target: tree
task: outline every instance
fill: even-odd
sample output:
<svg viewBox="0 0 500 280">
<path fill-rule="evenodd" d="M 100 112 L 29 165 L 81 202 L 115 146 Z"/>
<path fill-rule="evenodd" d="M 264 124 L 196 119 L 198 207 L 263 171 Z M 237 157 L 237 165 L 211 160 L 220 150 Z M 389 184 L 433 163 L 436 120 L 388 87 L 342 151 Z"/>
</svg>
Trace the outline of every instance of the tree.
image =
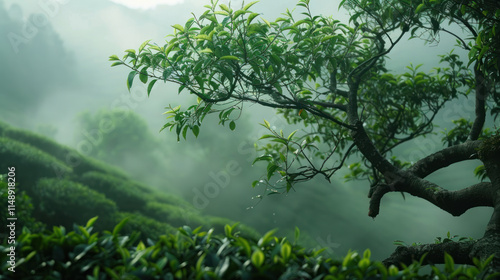
<svg viewBox="0 0 500 280">
<path fill-rule="evenodd" d="M 122 168 L 135 178 L 140 178 L 147 181 L 148 183 L 158 185 L 165 182 L 153 177 L 144 178 L 144 173 L 153 170 L 158 171 L 160 175 L 162 168 L 165 168 L 161 160 L 164 155 L 163 152 L 155 149 L 159 140 L 150 132 L 146 122 L 137 114 L 131 111 L 119 110 L 99 110 L 93 114 L 87 111 L 80 113 L 77 118 L 79 129 L 76 134 L 77 146 L 88 155 L 118 166 Z"/>
<path fill-rule="evenodd" d="M 266 184 L 270 192 L 288 191 L 296 184 L 320 175 L 328 180 L 351 160 L 361 158 L 358 163 L 350 164 L 350 179 L 369 179 L 369 217 L 377 217 L 382 196 L 390 192 L 408 193 L 428 201 L 456 217 L 474 207 L 487 206 L 494 209 L 482 239 L 463 242 L 450 242 L 398 248 L 392 256 L 385 260 L 386 264 L 408 264 L 426 255 L 425 263 L 444 263 L 445 251 L 454 258 L 456 263 L 473 264 L 474 258 L 485 259 L 500 250 L 500 134 L 485 126 L 488 110 L 495 119 L 500 112 L 500 94 L 496 87 L 499 81 L 499 34 L 500 6 L 496 1 L 422 0 L 378 0 L 368 1 L 344 0 L 339 4 L 350 11 L 349 25 L 329 17 L 311 15 L 308 0 L 300 0 L 298 5 L 302 12 L 299 17 L 288 11 L 271 23 L 250 10 L 255 1 L 236 10 L 214 1 L 201 16 L 194 16 L 183 25 L 173 25 L 174 32 L 164 46 L 145 42 L 136 51 L 130 48 L 122 59 L 111 55 L 112 66 L 124 65 L 132 69 L 126 80 L 129 90 L 136 76 L 148 86 L 148 95 L 157 80 L 179 84 L 179 93 L 185 91 L 197 97 L 197 102 L 185 110 L 175 107 L 166 112 L 169 120 L 163 128 L 175 129 L 178 136 L 186 138 L 189 129 L 197 136 L 206 114 L 218 114 L 221 124 L 235 130 L 237 117 L 246 104 L 257 104 L 274 109 L 292 125 L 302 127 L 287 136 L 265 120 L 263 124 L 271 133 L 260 137 L 271 141 L 260 149 L 266 152 L 254 161 L 268 161 L 266 176 L 259 182 Z M 401 74 L 390 73 L 385 66 L 386 58 L 406 34 L 431 42 L 438 42 L 441 36 L 453 36 L 457 41 L 457 46 L 467 51 L 469 62 L 464 62 L 452 50 L 442 55 L 440 61 L 443 66 L 426 73 L 419 71 L 420 65 L 407 67 L 409 71 Z M 472 121 L 460 119 L 454 121 L 455 127 L 445 133 L 441 149 L 411 162 L 392 153 L 396 147 L 436 133 L 435 119 L 450 102 L 461 102 L 472 95 L 475 101 L 475 112 L 470 116 Z M 479 158 L 483 165 L 475 172 L 490 179 L 456 191 L 450 191 L 426 179 L 429 174 L 455 163 Z M 499 271 L 500 256 L 493 259 L 492 266 Z"/>
</svg>

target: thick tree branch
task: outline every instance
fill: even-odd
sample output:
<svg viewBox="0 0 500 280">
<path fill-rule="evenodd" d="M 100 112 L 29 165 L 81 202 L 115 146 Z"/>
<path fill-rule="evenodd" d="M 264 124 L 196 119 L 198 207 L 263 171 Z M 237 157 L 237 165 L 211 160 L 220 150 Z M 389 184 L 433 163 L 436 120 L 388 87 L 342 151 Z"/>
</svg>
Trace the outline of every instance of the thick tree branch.
<svg viewBox="0 0 500 280">
<path fill-rule="evenodd" d="M 402 264 L 409 265 L 414 261 L 419 261 L 426 254 L 422 263 L 423 265 L 432 264 L 443 264 L 445 259 L 444 254 L 445 252 L 452 256 L 455 263 L 458 264 L 473 264 L 473 262 L 469 255 L 471 250 L 477 241 L 457 242 L 451 241 L 453 242 L 448 242 L 436 244 L 426 244 L 414 246 L 400 246 L 392 253 L 390 257 L 384 260 L 383 264 L 387 266 L 394 265 L 401 268 Z"/>
<path fill-rule="evenodd" d="M 477 150 L 483 141 L 478 140 L 476 141 L 468 141 L 462 144 L 457 145 L 446 148 L 430 155 L 420 160 L 413 165 L 409 170 L 412 173 L 416 176 L 423 178 L 440 169 L 448 166 L 454 163 L 472 159 L 478 159 Z"/>
<path fill-rule="evenodd" d="M 482 72 L 478 68 L 478 62 L 474 67 L 475 79 L 476 82 L 475 87 L 475 119 L 471 130 L 469 136 L 469 140 L 477 140 L 481 133 L 485 122 L 486 114 L 486 100 L 488 93 L 488 89 L 486 84 L 486 80 Z"/>
<path fill-rule="evenodd" d="M 321 106 L 327 108 L 331 108 L 338 109 L 345 112 L 347 109 L 346 105 L 331 103 L 332 102 L 315 101 L 311 101 L 312 104 Z"/>
<path fill-rule="evenodd" d="M 486 206 L 495 207 L 496 190 L 490 182 L 484 182 L 456 191 L 449 191 L 438 186 L 430 182 L 408 174 L 407 178 L 397 181 L 393 184 L 389 185 L 385 184 L 381 184 L 374 186 L 370 193 L 371 201 L 370 199 L 369 214 L 370 217 L 375 217 L 379 214 L 380 202 L 383 196 L 389 192 L 405 192 L 426 200 L 454 216 L 460 216 L 468 210 L 475 207 Z"/>
</svg>

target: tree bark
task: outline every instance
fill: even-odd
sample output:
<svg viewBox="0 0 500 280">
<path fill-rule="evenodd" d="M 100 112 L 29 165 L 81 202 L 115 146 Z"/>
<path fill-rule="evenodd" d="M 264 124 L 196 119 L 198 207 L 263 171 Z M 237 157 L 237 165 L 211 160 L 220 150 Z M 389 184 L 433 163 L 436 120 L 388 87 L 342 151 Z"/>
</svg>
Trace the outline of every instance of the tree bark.
<svg viewBox="0 0 500 280">
<path fill-rule="evenodd" d="M 445 252 L 452 256 L 455 263 L 473 265 L 474 258 L 483 261 L 495 254 L 490 264 L 488 274 L 500 272 L 500 135 L 482 141 L 480 146 L 473 142 L 465 143 L 453 149 L 459 153 L 453 155 L 451 161 L 455 162 L 466 159 L 472 148 L 477 151 L 477 157 L 483 162 L 488 176 L 491 182 L 484 182 L 458 191 L 452 192 L 441 190 L 430 196 L 424 191 L 428 188 L 417 188 L 417 193 L 412 193 L 412 187 L 396 186 L 396 190 L 402 190 L 423 198 L 454 215 L 459 215 L 472 207 L 481 206 L 489 206 L 493 208 L 493 212 L 486 228 L 484 236 L 478 240 L 462 242 L 456 242 L 452 241 L 438 244 L 427 244 L 415 246 L 399 246 L 390 257 L 382 262 L 386 265 L 395 265 L 399 267 L 410 264 L 415 261 L 419 261 L 425 255 L 421 264 L 443 264 Z M 440 168 L 449 165 L 445 159 L 447 154 L 452 155 L 452 149 L 448 148 L 424 159 L 409 169 L 411 174 L 427 175 Z M 374 192 L 370 206 L 377 210 L 379 201 L 384 194 L 393 190 L 387 186 L 381 185 L 379 190 Z M 418 177 L 414 181 L 424 180 Z M 443 196 L 439 199 L 439 192 Z"/>
</svg>

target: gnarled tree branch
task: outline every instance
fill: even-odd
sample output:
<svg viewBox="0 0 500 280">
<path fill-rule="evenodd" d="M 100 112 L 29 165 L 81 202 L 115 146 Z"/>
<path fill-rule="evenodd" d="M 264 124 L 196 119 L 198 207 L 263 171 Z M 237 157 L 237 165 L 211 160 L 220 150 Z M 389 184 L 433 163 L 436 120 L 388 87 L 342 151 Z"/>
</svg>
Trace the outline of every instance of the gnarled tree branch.
<svg viewBox="0 0 500 280">
<path fill-rule="evenodd" d="M 478 158 L 477 154 L 477 150 L 483 141 L 478 140 L 476 141 L 468 141 L 462 144 L 457 145 L 446 148 L 430 155 L 416 162 L 413 166 L 409 168 L 409 172 L 421 178 L 424 178 L 434 172 L 442 168 L 444 168 L 454 163 L 460 162 L 465 160 L 476 159 Z"/>
<path fill-rule="evenodd" d="M 379 213 L 381 199 L 387 192 L 405 192 L 426 200 L 454 216 L 459 216 L 474 207 L 485 206 L 495 207 L 495 194 L 496 190 L 490 182 L 482 182 L 457 191 L 449 191 L 440 187 L 435 184 L 411 175 L 390 185 L 386 184 L 381 184 L 374 186 L 371 192 L 371 197 L 369 209 L 369 217 L 376 217 Z"/>
<path fill-rule="evenodd" d="M 387 266 L 394 265 L 398 267 L 402 267 L 401 264 L 410 265 L 414 260 L 419 261 L 426 253 L 426 255 L 422 263 L 423 265 L 430 264 L 443 264 L 445 259 L 444 254 L 445 252 L 451 255 L 455 263 L 460 264 L 473 264 L 473 262 L 469 255 L 470 252 L 476 242 L 477 241 L 455 242 L 451 242 L 448 242 L 436 244 L 426 244 L 414 246 L 399 246 L 388 258 L 383 261 L 383 264 Z"/>
</svg>

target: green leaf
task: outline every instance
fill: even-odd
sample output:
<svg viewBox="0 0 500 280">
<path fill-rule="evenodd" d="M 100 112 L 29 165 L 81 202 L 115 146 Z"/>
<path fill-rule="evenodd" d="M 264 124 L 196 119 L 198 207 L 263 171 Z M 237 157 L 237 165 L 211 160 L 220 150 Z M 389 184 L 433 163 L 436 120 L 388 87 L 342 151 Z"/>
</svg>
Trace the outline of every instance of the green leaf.
<svg viewBox="0 0 500 280">
<path fill-rule="evenodd" d="M 300 117 L 304 120 L 308 118 L 308 114 L 307 111 L 303 110 L 301 110 L 300 113 Z"/>
<path fill-rule="evenodd" d="M 229 55 L 230 56 L 224 56 L 220 57 L 220 60 L 240 60 L 238 57 Z"/>
<path fill-rule="evenodd" d="M 296 130 L 292 132 L 287 138 L 287 140 L 291 140 L 291 139 L 295 134 L 298 130 Z"/>
<path fill-rule="evenodd" d="M 291 254 L 291 246 L 287 243 L 286 243 L 282 245 L 280 251 L 281 255 L 285 261 L 289 261 L 288 260 Z"/>
<path fill-rule="evenodd" d="M 231 9 L 226 5 L 224 4 L 220 4 L 219 7 L 223 10 L 229 13 L 231 13 Z"/>
<path fill-rule="evenodd" d="M 273 163 L 270 163 L 267 168 L 267 178 L 268 180 L 273 176 L 275 171 L 279 168 L 279 166 Z"/>
<path fill-rule="evenodd" d="M 206 253 L 205 253 L 203 254 L 202 254 L 200 258 L 198 260 L 196 264 L 196 271 L 201 272 L 202 270 L 202 265 L 206 256 Z"/>
<path fill-rule="evenodd" d="M 235 130 L 236 126 L 235 122 L 233 121 L 231 121 L 229 125 L 230 128 L 233 132 Z"/>
<path fill-rule="evenodd" d="M 151 80 L 149 84 L 147 90 L 148 98 L 149 96 L 151 91 L 154 85 L 158 80 Z"/>
<path fill-rule="evenodd" d="M 148 40 L 144 42 L 144 44 L 143 42 L 139 48 L 138 52 L 141 53 L 142 51 L 149 42 L 150 41 L 152 40 Z"/>
<path fill-rule="evenodd" d="M 107 275 L 111 277 L 113 279 L 120 279 L 122 278 L 118 276 L 111 268 L 105 267 L 104 268 L 105 272 L 106 270 Z"/>
<path fill-rule="evenodd" d="M 173 71 L 174 70 L 170 67 L 166 69 L 165 69 L 162 76 L 164 81 L 168 79 L 172 73 Z"/>
<path fill-rule="evenodd" d="M 254 13 L 250 14 L 250 15 L 247 20 L 247 25 L 248 25 L 252 22 L 255 17 L 259 15 L 258 13 Z"/>
<path fill-rule="evenodd" d="M 98 218 L 98 216 L 96 216 L 88 220 L 88 222 L 86 224 L 85 228 L 89 228 L 90 227 L 95 223 Z"/>
<path fill-rule="evenodd" d="M 337 35 L 326 35 L 328 36 L 324 36 L 321 40 L 321 42 L 324 42 L 333 38 L 337 37 Z"/>
<path fill-rule="evenodd" d="M 274 239 L 274 235 L 277 231 L 279 229 L 273 229 L 264 234 L 264 236 L 260 238 L 257 244 L 260 247 L 265 246 L 271 241 Z"/>
<path fill-rule="evenodd" d="M 246 13 L 246 11 L 240 10 L 239 10 L 235 12 L 232 17 L 233 19 L 233 20 L 237 18 L 239 16 Z"/>
<path fill-rule="evenodd" d="M 270 134 L 266 134 L 262 136 L 259 138 L 259 140 L 271 138 L 277 138 L 277 136 Z"/>
<path fill-rule="evenodd" d="M 128 221 L 129 218 L 128 217 L 124 219 L 121 222 L 115 226 L 113 230 L 113 235 L 116 236 L 118 234 Z"/>
<path fill-rule="evenodd" d="M 259 2 L 260 1 L 254 1 L 244 6 L 243 9 L 245 11 L 247 11 L 250 7 Z"/>
<path fill-rule="evenodd" d="M 252 253 L 251 251 L 251 247 L 248 241 L 244 238 L 240 236 L 240 237 L 237 238 L 238 244 L 239 242 L 241 249 L 242 247 L 246 255 L 250 257 Z"/>
<path fill-rule="evenodd" d="M 127 81 L 127 87 L 130 92 L 130 90 L 131 89 L 133 82 L 133 80 L 137 73 L 137 71 L 131 71 L 128 76 Z"/>
<path fill-rule="evenodd" d="M 260 181 L 256 180 L 252 182 L 252 188 L 254 188 L 258 185 Z"/>
<path fill-rule="evenodd" d="M 124 63 L 120 61 L 119 62 L 115 62 L 110 66 L 113 67 L 119 65 L 123 65 Z"/>
<path fill-rule="evenodd" d="M 225 234 L 228 237 L 232 237 L 232 227 L 227 224 L 226 224 L 224 228 Z"/>
<path fill-rule="evenodd" d="M 182 131 L 182 135 L 185 140 L 186 140 L 187 134 L 188 126 L 185 126 Z"/>
<path fill-rule="evenodd" d="M 300 231 L 298 227 L 296 225 L 295 230 L 295 234 L 294 239 L 295 237 L 294 241 L 297 242 L 298 242 L 300 235 Z"/>
<path fill-rule="evenodd" d="M 264 119 L 264 123 L 265 127 L 269 129 L 270 127 L 270 123 Z"/>
<path fill-rule="evenodd" d="M 116 61 L 120 60 L 117 55 L 112 55 L 109 57 L 109 61 Z"/>
<path fill-rule="evenodd" d="M 171 27 L 173 27 L 181 32 L 184 32 L 184 27 L 180 26 L 182 25 L 176 24 Z"/>
<path fill-rule="evenodd" d="M 251 261 L 254 266 L 258 268 L 260 268 L 264 262 L 265 258 L 264 254 L 261 250 L 257 248 L 253 253 L 251 257 Z"/>
<path fill-rule="evenodd" d="M 269 26 L 267 27 L 271 27 L 271 26 L 270 22 L 265 19 L 261 17 L 261 19 Z"/>
<path fill-rule="evenodd" d="M 213 52 L 210 48 L 207 48 L 198 52 L 202 53 L 213 53 Z"/>
<path fill-rule="evenodd" d="M 272 161 L 273 157 L 270 155 L 263 155 L 258 157 L 253 161 L 252 165 L 259 161 L 270 161 L 268 162 Z"/>
<path fill-rule="evenodd" d="M 371 251 L 368 249 L 366 249 L 363 254 L 363 258 L 368 259 L 370 259 L 371 255 Z"/>
<path fill-rule="evenodd" d="M 453 258 L 449 254 L 445 252 L 444 256 L 445 258 L 445 268 L 446 272 L 451 273 L 454 271 L 454 263 Z"/>
<path fill-rule="evenodd" d="M 297 27 L 297 26 L 305 23 L 309 25 L 311 25 L 311 23 L 309 19 L 304 19 L 300 20 L 295 23 L 294 23 L 293 27 Z"/>
<path fill-rule="evenodd" d="M 211 41 L 211 39 L 209 35 L 203 34 L 201 34 L 194 37 L 196 39 L 202 40 L 206 40 Z"/>
<path fill-rule="evenodd" d="M 147 66 L 143 68 L 142 69 L 140 72 L 139 77 L 140 81 L 144 83 L 145 84 L 147 83 L 148 79 L 148 74 L 147 69 L 148 67 Z"/>
<path fill-rule="evenodd" d="M 425 6 L 425 5 L 426 4 L 422 3 L 418 5 L 415 11 L 415 13 L 419 13 Z"/>
<path fill-rule="evenodd" d="M 198 137 L 200 129 L 199 130 L 199 126 L 195 125 L 195 127 L 194 125 L 192 129 L 194 136 L 195 134 L 196 139 Z"/>
</svg>

